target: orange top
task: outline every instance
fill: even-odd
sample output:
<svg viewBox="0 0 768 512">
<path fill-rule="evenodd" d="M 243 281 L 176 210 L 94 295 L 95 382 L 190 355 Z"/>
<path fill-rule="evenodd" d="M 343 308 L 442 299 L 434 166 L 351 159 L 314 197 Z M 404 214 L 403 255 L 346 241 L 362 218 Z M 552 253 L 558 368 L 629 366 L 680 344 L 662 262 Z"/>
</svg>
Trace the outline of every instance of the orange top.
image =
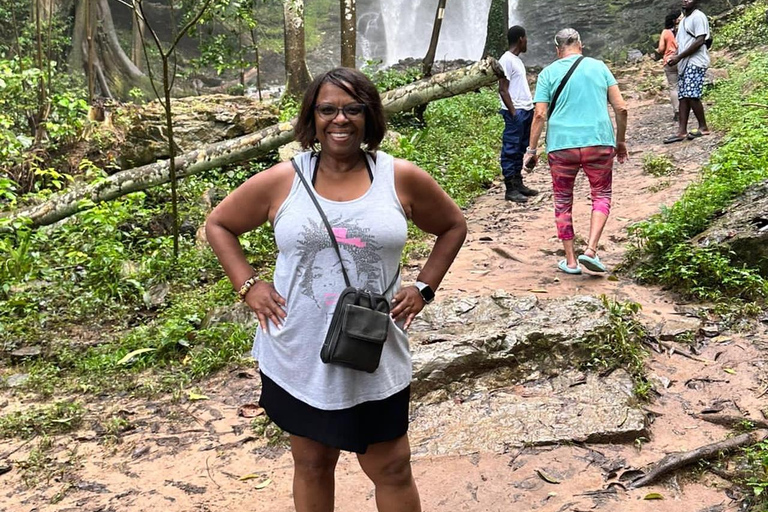
<svg viewBox="0 0 768 512">
<path fill-rule="evenodd" d="M 670 57 L 676 54 L 678 47 L 674 33 L 669 29 L 664 29 L 661 34 L 657 51 L 659 54 L 663 54 L 663 64 L 666 65 Z"/>
</svg>

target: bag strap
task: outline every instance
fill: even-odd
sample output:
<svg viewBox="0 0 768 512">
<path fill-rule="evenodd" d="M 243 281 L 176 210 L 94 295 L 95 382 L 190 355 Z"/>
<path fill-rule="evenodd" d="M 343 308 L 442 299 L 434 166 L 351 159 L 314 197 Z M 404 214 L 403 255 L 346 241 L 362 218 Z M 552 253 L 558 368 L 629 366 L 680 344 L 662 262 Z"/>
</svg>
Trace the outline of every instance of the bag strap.
<svg viewBox="0 0 768 512">
<path fill-rule="evenodd" d="M 347 272 L 345 268 L 336 237 L 330 224 L 324 212 L 294 158 L 291 158 L 291 162 L 295 171 L 319 213 L 329 235 L 334 249 L 338 256 L 346 286 L 350 288 L 351 284 Z M 397 270 L 391 282 L 382 295 L 386 295 L 395 285 L 400 273 L 401 266 L 398 264 Z M 319 156 L 316 165 L 319 165 Z"/>
<path fill-rule="evenodd" d="M 682 22 L 683 26 L 683 28 L 685 31 L 691 38 L 696 39 L 697 35 L 696 37 L 690 30 L 688 30 L 685 22 L 688 17 L 685 17 Z M 710 33 L 708 32 L 705 36 L 705 42 L 710 37 Z"/>
<path fill-rule="evenodd" d="M 566 84 L 577 67 L 584 58 L 583 54 L 575 61 L 561 81 L 557 89 L 554 94 L 553 98 L 549 106 L 547 115 L 548 119 L 551 118 L 553 112 L 555 108 L 556 102 L 564 88 Z"/>
</svg>

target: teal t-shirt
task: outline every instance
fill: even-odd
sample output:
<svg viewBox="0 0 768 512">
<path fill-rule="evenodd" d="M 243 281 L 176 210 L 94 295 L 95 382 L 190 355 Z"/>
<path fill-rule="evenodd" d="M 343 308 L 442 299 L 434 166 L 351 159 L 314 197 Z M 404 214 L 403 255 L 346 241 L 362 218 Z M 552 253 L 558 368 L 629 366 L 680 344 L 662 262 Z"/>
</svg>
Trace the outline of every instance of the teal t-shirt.
<svg viewBox="0 0 768 512">
<path fill-rule="evenodd" d="M 604 62 L 586 56 L 571 76 L 561 93 L 547 126 L 546 144 L 548 152 L 564 149 L 594 146 L 615 146 L 615 137 L 614 128 L 608 110 L 607 88 L 618 83 Z M 562 79 L 579 56 L 574 55 L 556 61 L 542 70 L 538 77 L 533 103 L 545 103 L 549 104 Z"/>
</svg>

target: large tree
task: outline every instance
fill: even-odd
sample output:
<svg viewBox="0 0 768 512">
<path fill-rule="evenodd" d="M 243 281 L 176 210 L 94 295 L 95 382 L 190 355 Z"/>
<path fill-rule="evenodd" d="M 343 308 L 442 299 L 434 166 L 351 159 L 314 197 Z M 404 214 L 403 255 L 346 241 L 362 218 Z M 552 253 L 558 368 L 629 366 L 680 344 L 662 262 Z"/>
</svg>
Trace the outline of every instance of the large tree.
<svg viewBox="0 0 768 512">
<path fill-rule="evenodd" d="M 132 4 L 134 13 L 133 15 L 131 49 L 131 60 L 139 70 L 143 70 L 145 65 L 144 44 L 145 31 L 146 29 L 144 19 L 138 15 L 139 11 L 138 0 L 133 0 Z"/>
<path fill-rule="evenodd" d="M 487 20 L 487 34 L 482 57 L 491 56 L 498 58 L 508 49 L 506 34 L 509 27 L 508 23 L 509 15 L 509 4 L 508 0 L 492 0 Z"/>
<path fill-rule="evenodd" d="M 306 62 L 304 18 L 304 0 L 284 0 L 284 31 L 286 86 L 285 95 L 299 98 L 309 85 L 311 78 Z"/>
<path fill-rule="evenodd" d="M 129 92 L 135 87 L 148 94 L 151 90 L 149 79 L 131 60 L 120 45 L 115 28 L 108 0 L 77 0 L 75 7 L 75 21 L 73 35 L 73 47 L 70 59 L 71 70 L 84 70 L 94 84 L 94 94 L 110 98 L 114 97 L 126 99 L 130 97 Z"/>
<path fill-rule="evenodd" d="M 356 0 L 340 0 L 341 40 L 341 66 L 353 68 L 356 67 Z"/>
</svg>

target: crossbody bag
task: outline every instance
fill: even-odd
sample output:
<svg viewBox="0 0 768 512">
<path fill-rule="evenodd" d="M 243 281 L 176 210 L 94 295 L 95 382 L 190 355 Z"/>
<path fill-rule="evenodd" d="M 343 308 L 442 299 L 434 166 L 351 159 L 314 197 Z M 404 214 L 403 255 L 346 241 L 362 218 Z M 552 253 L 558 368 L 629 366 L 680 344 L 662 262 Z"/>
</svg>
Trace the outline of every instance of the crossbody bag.
<svg viewBox="0 0 768 512">
<path fill-rule="evenodd" d="M 317 209 L 327 230 L 333 247 L 339 259 L 346 288 L 340 293 L 320 354 L 323 363 L 339 365 L 357 370 L 373 373 L 379 365 L 384 343 L 387 339 L 390 322 L 390 305 L 386 295 L 396 284 L 400 271 L 399 265 L 392 281 L 384 292 L 378 293 L 351 285 L 336 238 L 329 222 L 314 194 L 294 159 L 292 158 L 293 167 Z"/>
<path fill-rule="evenodd" d="M 577 58 L 561 81 L 553 96 L 552 101 L 550 102 L 547 114 L 547 118 L 550 119 L 554 111 L 557 100 L 562 92 L 565 86 L 575 70 L 584 58 L 583 55 Z"/>
</svg>

